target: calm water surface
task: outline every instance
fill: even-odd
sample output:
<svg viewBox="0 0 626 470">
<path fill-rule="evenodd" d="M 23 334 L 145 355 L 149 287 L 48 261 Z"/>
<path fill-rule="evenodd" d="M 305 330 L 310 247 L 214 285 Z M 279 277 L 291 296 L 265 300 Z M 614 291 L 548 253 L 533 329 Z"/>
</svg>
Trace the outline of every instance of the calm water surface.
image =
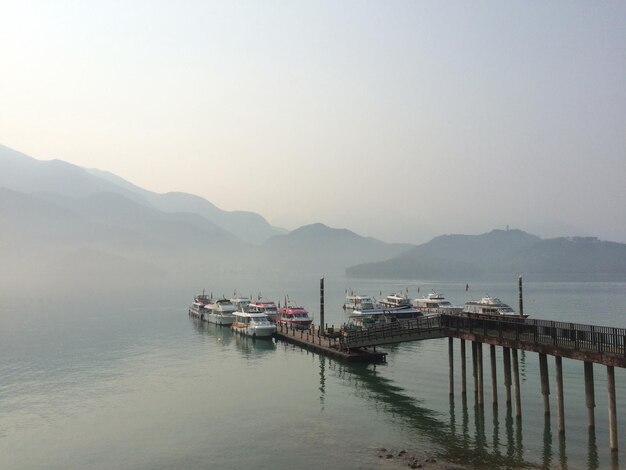
<svg viewBox="0 0 626 470">
<path fill-rule="evenodd" d="M 31 293 L 5 292 L 0 299 L 0 468 L 128 468 L 132 469 L 185 468 L 401 468 L 378 458 L 378 448 L 408 451 L 484 468 L 530 467 L 539 468 L 616 468 L 626 461 L 626 375 L 622 369 L 616 369 L 620 452 L 613 458 L 608 450 L 608 423 L 605 367 L 594 366 L 596 398 L 596 433 L 587 431 L 582 362 L 564 360 L 566 435 L 561 438 L 556 430 L 554 360 L 550 358 L 552 421 L 544 419 L 536 353 L 520 353 L 523 422 L 513 419 L 505 404 L 500 348 L 498 354 L 500 404 L 492 408 L 488 370 L 486 375 L 484 412 L 478 412 L 471 393 L 465 403 L 458 392 L 451 403 L 447 391 L 447 339 L 387 346 L 388 362 L 383 365 L 350 365 L 324 358 L 285 343 L 234 337 L 228 329 L 189 320 L 186 309 L 194 294 L 205 288 L 217 295 L 238 289 L 242 293 L 281 299 L 286 295 L 319 315 L 318 277 L 262 280 L 240 277 L 197 286 L 169 284 L 156 289 L 134 289 L 81 293 L 80 288 Z M 525 283 L 525 310 L 534 317 L 626 327 L 626 283 Z M 471 285 L 468 294 L 460 283 L 366 281 L 326 278 L 326 320 L 337 325 L 347 320 L 341 307 L 346 288 L 372 295 L 408 288 L 413 297 L 437 289 L 456 305 L 488 293 L 516 306 L 517 282 Z M 457 386 L 460 391 L 459 342 L 455 342 Z M 483 362 L 489 367 L 488 348 Z"/>
</svg>

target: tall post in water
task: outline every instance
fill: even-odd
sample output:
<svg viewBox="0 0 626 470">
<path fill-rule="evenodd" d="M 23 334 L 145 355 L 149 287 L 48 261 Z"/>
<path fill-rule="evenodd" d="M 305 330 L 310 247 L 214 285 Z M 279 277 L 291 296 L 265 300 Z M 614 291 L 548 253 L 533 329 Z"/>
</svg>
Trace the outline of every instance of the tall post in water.
<svg viewBox="0 0 626 470">
<path fill-rule="evenodd" d="M 562 358 L 559 356 L 555 356 L 556 373 L 557 385 L 557 428 L 560 434 L 565 432 L 564 419 L 564 398 L 563 385 L 562 362 Z"/>
<path fill-rule="evenodd" d="M 539 352 L 539 364 L 540 372 L 541 388 L 541 392 L 543 396 L 544 408 L 544 414 L 550 414 L 550 407 L 549 398 L 550 392 L 548 374 L 547 355 Z"/>
<path fill-rule="evenodd" d="M 324 332 L 325 331 L 324 326 L 325 325 L 324 320 L 324 277 L 321 277 L 320 280 L 320 331 Z"/>
<path fill-rule="evenodd" d="M 519 302 L 519 315 L 523 317 L 523 295 L 522 280 L 522 276 L 520 275 L 518 279 Z"/>
<path fill-rule="evenodd" d="M 495 345 L 490 345 L 490 355 L 491 367 L 492 389 L 492 401 L 493 405 L 497 405 L 498 400 L 497 397 L 497 392 L 496 359 L 496 352 Z"/>
<path fill-rule="evenodd" d="M 586 402 L 588 419 L 588 428 L 595 428 L 595 410 L 594 412 L 595 404 L 594 382 L 593 371 L 593 363 L 585 360 L 584 365 L 585 389 Z"/>
<path fill-rule="evenodd" d="M 510 352 L 510 348 L 506 347 L 503 347 L 504 374 L 504 381 L 506 393 L 506 403 L 509 404 L 511 403 L 511 386 L 512 382 L 511 377 L 511 369 Z"/>
<path fill-rule="evenodd" d="M 617 422 L 616 405 L 615 380 L 614 373 L 614 366 L 607 366 L 607 377 L 608 399 L 609 429 L 609 442 L 611 451 L 618 451 L 618 446 Z"/>
<path fill-rule="evenodd" d="M 453 338 L 449 336 L 448 340 L 449 364 L 449 395 L 454 395 L 454 370 L 453 363 L 454 365 L 453 356 Z"/>
<path fill-rule="evenodd" d="M 466 396 L 466 355 L 465 340 L 461 338 L 461 389 L 462 395 Z"/>
<path fill-rule="evenodd" d="M 521 395 L 519 374 L 518 355 L 517 349 L 513 348 L 512 351 L 513 379 L 513 383 L 515 390 L 515 401 L 516 417 L 521 417 Z"/>
<path fill-rule="evenodd" d="M 477 353 L 478 375 L 478 404 L 483 407 L 484 401 L 484 381 L 483 358 L 483 352 L 482 343 L 477 342 Z"/>
</svg>

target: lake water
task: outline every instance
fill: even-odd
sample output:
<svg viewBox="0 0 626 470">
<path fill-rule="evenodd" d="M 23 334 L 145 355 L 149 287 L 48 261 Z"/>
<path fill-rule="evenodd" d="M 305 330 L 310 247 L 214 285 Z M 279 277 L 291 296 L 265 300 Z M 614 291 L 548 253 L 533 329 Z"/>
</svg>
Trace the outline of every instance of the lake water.
<svg viewBox="0 0 626 470">
<path fill-rule="evenodd" d="M 615 457 L 608 449 L 606 369 L 595 365 L 596 431 L 590 434 L 587 429 L 582 362 L 564 360 L 566 435 L 561 438 L 556 430 L 556 389 L 553 358 L 549 357 L 552 421 L 544 420 L 537 354 L 520 352 L 523 421 L 512 419 L 504 401 L 501 348 L 497 348 L 499 375 L 499 406 L 492 408 L 488 348 L 484 348 L 485 404 L 483 413 L 476 409 L 472 392 L 464 403 L 460 395 L 459 341 L 455 341 L 456 393 L 452 404 L 448 396 L 447 339 L 389 345 L 386 365 L 351 365 L 322 357 L 285 343 L 234 337 L 229 330 L 189 319 L 186 310 L 193 296 L 203 289 L 230 296 L 236 287 L 241 294 L 283 299 L 285 295 L 308 308 L 317 318 L 319 310 L 319 278 L 315 276 L 260 280 L 238 276 L 201 285 L 174 282 L 148 288 L 86 290 L 80 287 L 4 292 L 0 298 L 0 468 L 92 468 L 169 469 L 173 468 L 260 469 L 409 468 L 398 452 L 485 468 L 531 467 L 544 468 L 616 468 L 626 461 L 626 373 L 616 368 L 619 442 L 621 449 Z M 626 327 L 626 283 L 524 283 L 525 310 L 532 317 Z M 462 283 L 359 281 L 330 276 L 326 281 L 326 322 L 338 325 L 347 319 L 341 307 L 346 289 L 376 296 L 409 287 L 412 297 L 437 289 L 456 305 L 488 293 L 517 307 L 517 282 L 472 284 L 467 294 Z M 395 455 L 393 459 L 380 458 L 382 447 Z M 468 369 L 468 386 L 471 391 L 471 373 Z"/>
</svg>

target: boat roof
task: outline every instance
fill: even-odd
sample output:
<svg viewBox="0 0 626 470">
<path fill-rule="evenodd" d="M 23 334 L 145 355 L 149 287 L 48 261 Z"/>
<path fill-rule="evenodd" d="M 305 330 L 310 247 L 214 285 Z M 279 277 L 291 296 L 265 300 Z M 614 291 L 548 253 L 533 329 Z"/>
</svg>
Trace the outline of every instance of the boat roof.
<svg viewBox="0 0 626 470">
<path fill-rule="evenodd" d="M 292 314 L 297 313 L 308 313 L 308 311 L 302 307 L 284 307 L 278 310 L 282 313 Z"/>
<path fill-rule="evenodd" d="M 252 300 L 251 305 L 256 306 L 268 306 L 266 305 L 274 306 L 276 305 L 274 301 L 266 300 L 256 300 L 258 301 L 253 301 Z"/>
</svg>

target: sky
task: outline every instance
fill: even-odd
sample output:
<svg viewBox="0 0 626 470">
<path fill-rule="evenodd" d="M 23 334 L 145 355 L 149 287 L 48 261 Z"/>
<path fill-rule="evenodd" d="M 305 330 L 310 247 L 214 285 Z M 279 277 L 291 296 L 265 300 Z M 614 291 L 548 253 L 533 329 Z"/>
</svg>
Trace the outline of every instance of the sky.
<svg viewBox="0 0 626 470">
<path fill-rule="evenodd" d="M 626 243 L 626 2 L 620 1 L 214 1 L 0 1 L 0 143 L 42 160 L 60 159 L 85 167 L 107 170 L 153 192 L 184 191 L 202 196 L 224 210 L 247 210 L 261 213 L 271 224 L 289 229 L 316 222 L 393 242 L 421 243 L 443 233 L 482 233 L 509 225 L 544 237 L 583 235 Z"/>
</svg>

